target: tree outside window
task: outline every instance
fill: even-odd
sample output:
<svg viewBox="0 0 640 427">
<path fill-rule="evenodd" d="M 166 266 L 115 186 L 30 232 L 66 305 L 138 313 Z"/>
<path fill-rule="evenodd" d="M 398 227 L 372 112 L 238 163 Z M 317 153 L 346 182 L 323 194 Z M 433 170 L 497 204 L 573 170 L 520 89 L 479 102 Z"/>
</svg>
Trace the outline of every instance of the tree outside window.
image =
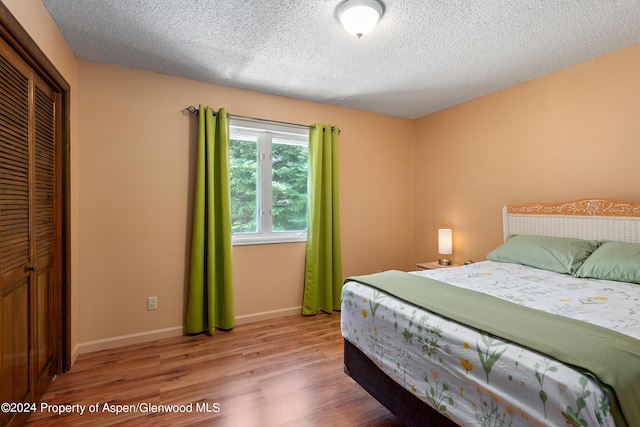
<svg viewBox="0 0 640 427">
<path fill-rule="evenodd" d="M 308 195 L 308 136 L 306 130 L 292 129 L 285 127 L 241 122 L 233 120 L 230 127 L 230 171 L 232 232 L 234 236 L 234 244 L 248 244 L 306 240 Z"/>
</svg>

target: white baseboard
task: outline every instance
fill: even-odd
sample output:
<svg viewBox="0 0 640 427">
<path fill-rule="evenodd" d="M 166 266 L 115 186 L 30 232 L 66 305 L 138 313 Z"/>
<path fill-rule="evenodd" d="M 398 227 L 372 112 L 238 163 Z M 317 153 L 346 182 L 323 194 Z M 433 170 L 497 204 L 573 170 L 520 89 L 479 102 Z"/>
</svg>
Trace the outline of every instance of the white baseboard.
<svg viewBox="0 0 640 427">
<path fill-rule="evenodd" d="M 262 312 L 250 314 L 249 315 L 237 316 L 235 318 L 235 325 L 237 326 L 264 320 L 274 319 L 298 314 L 301 314 L 302 310 L 302 306 L 299 306 L 282 309 Z"/>
<path fill-rule="evenodd" d="M 181 336 L 185 334 L 185 327 L 183 325 L 168 328 L 138 333 L 79 343 L 75 346 L 72 352 L 72 365 L 78 356 L 78 355 L 122 346 L 141 343 L 169 337 Z M 264 320 L 279 318 L 294 315 L 301 314 L 302 306 L 288 308 L 244 315 L 235 317 L 235 326 L 242 325 Z"/>
<path fill-rule="evenodd" d="M 120 336 L 98 340 L 96 340 L 78 344 L 78 354 L 82 354 L 97 351 L 133 344 L 141 343 L 155 340 L 165 338 L 180 336 L 184 334 L 184 325 L 173 327 L 127 335 Z"/>
<path fill-rule="evenodd" d="M 74 364 L 79 354 L 79 348 L 80 348 L 79 344 L 76 344 L 72 350 L 71 355 L 71 366 Z"/>
</svg>

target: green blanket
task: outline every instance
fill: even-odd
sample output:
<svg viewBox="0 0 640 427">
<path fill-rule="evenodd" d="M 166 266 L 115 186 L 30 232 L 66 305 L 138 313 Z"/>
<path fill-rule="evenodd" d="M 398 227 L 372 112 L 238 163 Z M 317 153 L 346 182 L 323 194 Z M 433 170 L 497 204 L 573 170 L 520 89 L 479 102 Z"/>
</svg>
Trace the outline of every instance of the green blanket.
<svg viewBox="0 0 640 427">
<path fill-rule="evenodd" d="M 380 273 L 349 278 L 345 281 L 355 281 L 372 286 L 408 302 L 422 307 L 437 314 L 545 354 L 557 360 L 580 369 L 596 380 L 609 396 L 611 412 L 618 427 L 640 426 L 640 341 L 631 337 L 605 328 L 580 321 L 528 308 L 491 296 L 470 290 L 453 286 L 425 277 L 398 271 L 388 271 Z"/>
</svg>

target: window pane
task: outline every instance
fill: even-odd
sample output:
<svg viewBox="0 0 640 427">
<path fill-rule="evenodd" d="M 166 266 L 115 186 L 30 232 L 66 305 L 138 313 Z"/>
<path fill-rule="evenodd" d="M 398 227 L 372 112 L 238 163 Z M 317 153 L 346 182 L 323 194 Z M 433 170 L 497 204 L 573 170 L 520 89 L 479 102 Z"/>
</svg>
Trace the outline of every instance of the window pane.
<svg viewBox="0 0 640 427">
<path fill-rule="evenodd" d="M 258 232 L 257 218 L 258 212 L 257 186 L 258 182 L 257 177 L 258 144 L 256 138 L 231 135 L 230 142 L 230 183 L 231 205 L 231 219 L 232 233 Z"/>
<path fill-rule="evenodd" d="M 307 200 L 308 150 L 306 146 L 274 138 L 272 145 L 272 231 L 276 232 L 289 231 L 307 231 Z"/>
</svg>

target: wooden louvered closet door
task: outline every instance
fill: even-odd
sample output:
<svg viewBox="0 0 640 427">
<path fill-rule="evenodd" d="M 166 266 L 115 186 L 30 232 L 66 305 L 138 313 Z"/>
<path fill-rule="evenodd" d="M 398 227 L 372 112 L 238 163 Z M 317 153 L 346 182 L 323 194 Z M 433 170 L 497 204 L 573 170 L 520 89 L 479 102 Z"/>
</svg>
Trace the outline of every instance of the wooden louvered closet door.
<svg viewBox="0 0 640 427">
<path fill-rule="evenodd" d="M 56 371 L 58 353 L 55 341 L 60 326 L 56 324 L 56 312 L 60 273 L 56 262 L 60 249 L 60 184 L 58 178 L 58 126 L 56 110 L 59 95 L 2 41 L 0 48 L 0 322 L 0 369 L 1 373 L 0 402 L 33 402 L 40 397 Z M 25 415 L 0 413 L 0 425 L 18 424 L 27 419 Z"/>
</svg>

